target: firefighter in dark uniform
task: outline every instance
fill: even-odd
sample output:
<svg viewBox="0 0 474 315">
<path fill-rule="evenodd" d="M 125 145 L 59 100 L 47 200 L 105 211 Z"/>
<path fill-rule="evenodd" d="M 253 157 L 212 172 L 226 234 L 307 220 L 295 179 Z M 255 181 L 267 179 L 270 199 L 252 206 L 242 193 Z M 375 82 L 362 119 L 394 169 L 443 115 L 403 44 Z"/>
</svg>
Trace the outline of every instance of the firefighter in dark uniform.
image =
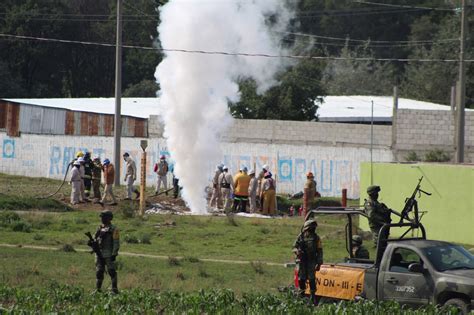
<svg viewBox="0 0 474 315">
<path fill-rule="evenodd" d="M 309 283 L 311 296 L 311 300 L 315 305 L 317 304 L 316 293 L 316 283 L 315 272 L 319 270 L 323 262 L 323 250 L 321 241 L 319 237 L 316 233 L 317 222 L 313 220 L 307 220 L 304 224 L 302 231 L 299 235 L 294 244 L 293 249 L 299 260 L 299 265 L 298 278 L 300 294 L 303 298 L 306 287 L 306 282 L 308 279 Z"/>
<path fill-rule="evenodd" d="M 106 268 L 109 275 L 110 275 L 112 284 L 112 293 L 118 293 L 117 280 L 117 275 L 115 263 L 118 253 L 120 245 L 119 235 L 119 231 L 117 227 L 111 223 L 113 216 L 112 212 L 109 210 L 105 210 L 100 213 L 102 223 L 96 231 L 95 238 L 98 243 L 99 244 L 103 259 L 100 259 L 96 254 L 96 288 L 100 293 L 104 277 L 104 273 Z"/>
</svg>

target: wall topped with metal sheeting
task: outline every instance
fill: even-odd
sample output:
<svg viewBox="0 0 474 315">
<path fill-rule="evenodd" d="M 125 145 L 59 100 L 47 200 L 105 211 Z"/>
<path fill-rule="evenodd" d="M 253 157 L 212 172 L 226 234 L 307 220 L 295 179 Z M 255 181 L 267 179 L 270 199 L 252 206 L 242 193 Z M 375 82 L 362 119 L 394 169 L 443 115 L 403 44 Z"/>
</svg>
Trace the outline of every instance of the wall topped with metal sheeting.
<svg viewBox="0 0 474 315">
<path fill-rule="evenodd" d="M 31 134 L 64 135 L 87 136 L 112 136 L 114 131 L 114 116 L 109 114 L 104 114 L 79 111 L 35 105 L 25 104 L 2 100 L 0 100 L 0 130 L 6 131 L 9 136 L 16 137 L 20 136 L 20 133 Z M 148 137 L 148 119 L 136 117 L 122 116 L 122 137 Z"/>
</svg>

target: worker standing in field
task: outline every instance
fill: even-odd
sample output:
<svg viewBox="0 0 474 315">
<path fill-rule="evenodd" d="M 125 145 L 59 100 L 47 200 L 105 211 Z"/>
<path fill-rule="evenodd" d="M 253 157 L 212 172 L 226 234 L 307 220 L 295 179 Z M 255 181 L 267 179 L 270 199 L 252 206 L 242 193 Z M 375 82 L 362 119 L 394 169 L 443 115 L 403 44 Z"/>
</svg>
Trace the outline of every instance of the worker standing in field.
<svg viewBox="0 0 474 315">
<path fill-rule="evenodd" d="M 103 163 L 103 169 L 102 167 L 105 186 L 104 193 L 102 199 L 99 203 L 103 206 L 108 196 L 112 199 L 112 204 L 110 205 L 116 205 L 117 203 L 116 199 L 113 192 L 113 188 L 115 177 L 115 173 L 114 166 L 110 161 L 110 160 L 106 158 Z"/>
<path fill-rule="evenodd" d="M 133 191 L 136 195 L 135 199 L 139 199 L 140 195 L 139 191 L 133 186 L 133 184 L 137 177 L 137 170 L 135 162 L 130 156 L 128 152 L 127 152 L 123 154 L 124 161 L 126 162 L 126 172 L 124 180 L 126 182 L 127 186 L 127 197 L 123 200 L 130 200 L 132 199 L 132 195 Z"/>
<path fill-rule="evenodd" d="M 369 251 L 362 245 L 363 241 L 361 236 L 359 235 L 353 235 L 352 238 L 352 250 L 353 256 L 354 258 L 365 259 L 369 259 Z"/>
<path fill-rule="evenodd" d="M 160 192 L 161 184 L 163 184 L 163 187 L 165 191 L 165 194 L 168 195 L 167 177 L 169 169 L 168 163 L 167 163 L 165 155 L 161 155 L 160 160 L 160 162 L 155 164 L 154 168 L 154 172 L 158 173 L 157 174 L 157 184 L 155 193 L 156 195 Z"/>
<path fill-rule="evenodd" d="M 259 173 L 257 178 L 258 182 L 257 191 L 257 196 L 262 196 L 262 191 L 263 185 L 265 178 L 264 178 L 266 173 L 269 171 L 269 168 L 267 164 L 263 165 L 262 169 Z M 260 197 L 259 199 L 259 206 L 260 210 L 263 210 L 263 201 Z"/>
<path fill-rule="evenodd" d="M 303 205 L 303 216 L 306 216 L 316 196 L 317 192 L 317 184 L 315 180 L 314 181 L 314 176 L 312 172 L 308 172 L 307 175 L 307 180 L 304 186 Z"/>
<path fill-rule="evenodd" d="M 384 203 L 380 203 L 378 200 L 380 190 L 381 190 L 379 186 L 374 185 L 367 188 L 367 192 L 369 196 L 369 199 L 365 201 L 364 207 L 365 211 L 368 216 L 369 226 L 372 232 L 374 246 L 377 246 L 378 239 L 380 230 L 384 224 L 391 224 L 391 210 Z M 389 236 L 389 229 L 386 229 L 382 236 L 382 240 L 387 240 Z"/>
<path fill-rule="evenodd" d="M 86 152 L 83 158 L 84 160 L 84 188 L 85 196 L 89 199 L 90 195 L 92 184 L 92 162 L 90 152 L 86 151 Z"/>
<path fill-rule="evenodd" d="M 247 173 L 248 171 L 247 167 L 242 167 L 241 171 L 235 176 L 234 181 L 234 195 L 233 212 L 246 212 L 246 208 L 248 200 L 249 192 L 249 186 L 251 178 Z"/>
<path fill-rule="evenodd" d="M 249 174 L 250 178 L 249 187 L 249 198 L 250 212 L 254 214 L 257 210 L 257 194 L 258 180 L 255 176 L 255 170 L 251 170 Z"/>
<path fill-rule="evenodd" d="M 323 250 L 321 241 L 316 232 L 317 222 L 313 220 L 307 220 L 304 224 L 303 228 L 296 240 L 293 247 L 293 252 L 296 254 L 299 267 L 298 272 L 298 280 L 300 296 L 305 297 L 306 282 L 309 281 L 311 300 L 315 306 L 318 302 L 316 298 L 316 281 L 315 272 L 320 270 L 320 268 L 323 263 Z"/>
<path fill-rule="evenodd" d="M 85 193 L 85 182 L 84 184 L 85 174 L 84 159 L 81 155 L 81 157 L 77 158 L 77 160 L 80 164 L 80 168 L 79 168 L 81 179 L 81 185 L 80 189 L 81 201 L 85 202 L 88 201 L 89 201 Z"/>
<path fill-rule="evenodd" d="M 219 186 L 219 176 L 222 174 L 223 170 L 223 164 L 219 164 L 216 168 L 213 178 L 212 183 L 212 194 L 211 198 L 209 202 L 209 208 L 214 208 L 218 209 L 221 207 L 222 203 L 221 193 L 221 189 Z"/>
<path fill-rule="evenodd" d="M 80 162 L 76 160 L 76 161 L 73 162 L 73 167 L 72 167 L 70 183 L 71 185 L 71 193 L 70 202 L 72 205 L 76 205 L 82 201 L 81 196 L 81 187 L 82 179 L 80 173 Z"/>
<path fill-rule="evenodd" d="M 96 157 L 93 159 L 92 168 L 92 182 L 93 194 L 94 202 L 96 203 L 100 201 L 101 199 L 101 193 L 100 189 L 102 174 L 102 166 L 101 162 L 100 157 Z"/>
<path fill-rule="evenodd" d="M 118 280 L 115 261 L 120 247 L 120 243 L 119 230 L 116 226 L 112 224 L 113 214 L 110 210 L 105 210 L 101 212 L 100 216 L 102 224 L 100 225 L 95 234 L 95 240 L 98 242 L 103 259 L 100 259 L 96 254 L 96 289 L 100 293 L 104 277 L 105 268 L 106 269 L 111 278 L 112 286 L 112 292 L 117 295 L 118 291 Z"/>
<path fill-rule="evenodd" d="M 231 206 L 232 199 L 233 183 L 233 179 L 231 174 L 230 174 L 227 166 L 225 166 L 224 165 L 222 174 L 219 177 L 219 183 L 221 190 L 221 194 L 223 199 L 224 205 L 224 210 L 227 211 Z"/>
<path fill-rule="evenodd" d="M 276 184 L 272 176 L 272 172 L 267 172 L 264 176 L 264 181 L 262 187 L 261 200 L 263 200 L 262 214 L 269 215 L 275 215 L 276 199 Z"/>
</svg>

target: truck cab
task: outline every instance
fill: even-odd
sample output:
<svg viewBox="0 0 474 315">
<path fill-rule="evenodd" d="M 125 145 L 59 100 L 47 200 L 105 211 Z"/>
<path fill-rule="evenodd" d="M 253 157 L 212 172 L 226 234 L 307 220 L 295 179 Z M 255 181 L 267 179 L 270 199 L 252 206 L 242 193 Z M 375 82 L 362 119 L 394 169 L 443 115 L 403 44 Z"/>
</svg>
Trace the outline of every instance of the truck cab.
<svg viewBox="0 0 474 315">
<path fill-rule="evenodd" d="M 396 236 L 383 241 L 379 236 L 375 260 L 360 259 L 353 257 L 351 240 L 353 216 L 366 216 L 363 210 L 351 208 L 336 208 L 322 207 L 310 211 L 305 219 L 316 218 L 319 214 L 328 215 L 346 215 L 348 220 L 345 229 L 347 257 L 345 263 L 331 264 L 323 264 L 320 271 L 316 273 L 318 285 L 316 294 L 329 299 L 343 299 L 347 300 L 366 299 L 385 301 L 396 301 L 401 304 L 416 308 L 430 304 L 454 306 L 465 315 L 474 307 L 474 256 L 461 246 L 444 241 L 428 240 L 423 225 L 417 220 L 384 225 L 381 229 L 406 229 L 400 236 Z M 335 283 L 332 289 L 325 288 L 324 283 Z M 344 289 L 356 288 L 343 293 Z M 406 235 L 420 235 L 419 237 L 410 237 Z"/>
</svg>

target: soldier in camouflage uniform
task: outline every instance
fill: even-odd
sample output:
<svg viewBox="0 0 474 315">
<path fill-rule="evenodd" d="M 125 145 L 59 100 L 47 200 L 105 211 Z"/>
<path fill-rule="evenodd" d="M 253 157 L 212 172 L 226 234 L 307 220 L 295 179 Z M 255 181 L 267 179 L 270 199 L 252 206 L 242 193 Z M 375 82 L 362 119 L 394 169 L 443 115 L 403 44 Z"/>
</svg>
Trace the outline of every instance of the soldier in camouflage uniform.
<svg viewBox="0 0 474 315">
<path fill-rule="evenodd" d="M 101 162 L 100 157 L 96 157 L 93 159 L 92 168 L 92 184 L 94 196 L 94 202 L 99 202 L 101 199 L 101 193 L 100 188 L 102 173 L 102 166 Z"/>
<path fill-rule="evenodd" d="M 96 290 L 100 292 L 104 278 L 105 267 L 111 278 L 112 286 L 112 293 L 118 293 L 117 280 L 117 275 L 115 263 L 116 257 L 118 253 L 120 245 L 119 236 L 119 231 L 117 227 L 111 223 L 113 216 L 112 212 L 109 210 L 103 210 L 100 215 L 102 223 L 99 227 L 95 234 L 95 238 L 99 244 L 103 259 L 102 261 L 96 254 Z"/>
<path fill-rule="evenodd" d="M 381 190 L 379 186 L 370 186 L 366 189 L 369 196 L 369 199 L 365 201 L 364 207 L 367 214 L 368 215 L 369 225 L 372 232 L 373 236 L 374 245 L 377 246 L 378 237 L 381 229 L 384 224 L 390 224 L 391 220 L 390 215 L 391 215 L 391 211 L 385 204 L 378 202 L 378 194 L 380 190 Z M 389 232 L 388 228 L 382 237 L 383 241 L 389 238 Z"/>
<path fill-rule="evenodd" d="M 356 258 L 365 259 L 369 259 L 369 253 L 367 249 L 362 245 L 362 237 L 359 235 L 353 235 L 352 238 L 352 245 L 353 257 Z"/>
<path fill-rule="evenodd" d="M 309 280 L 311 296 L 311 301 L 316 305 L 317 303 L 316 294 L 316 283 L 315 272 L 319 270 L 323 262 L 323 252 L 321 240 L 316 233 L 317 222 L 313 220 L 307 220 L 304 224 L 302 231 L 294 243 L 293 250 L 299 259 L 299 265 L 298 278 L 300 294 L 303 298 L 306 287 L 306 281 Z"/>
</svg>

